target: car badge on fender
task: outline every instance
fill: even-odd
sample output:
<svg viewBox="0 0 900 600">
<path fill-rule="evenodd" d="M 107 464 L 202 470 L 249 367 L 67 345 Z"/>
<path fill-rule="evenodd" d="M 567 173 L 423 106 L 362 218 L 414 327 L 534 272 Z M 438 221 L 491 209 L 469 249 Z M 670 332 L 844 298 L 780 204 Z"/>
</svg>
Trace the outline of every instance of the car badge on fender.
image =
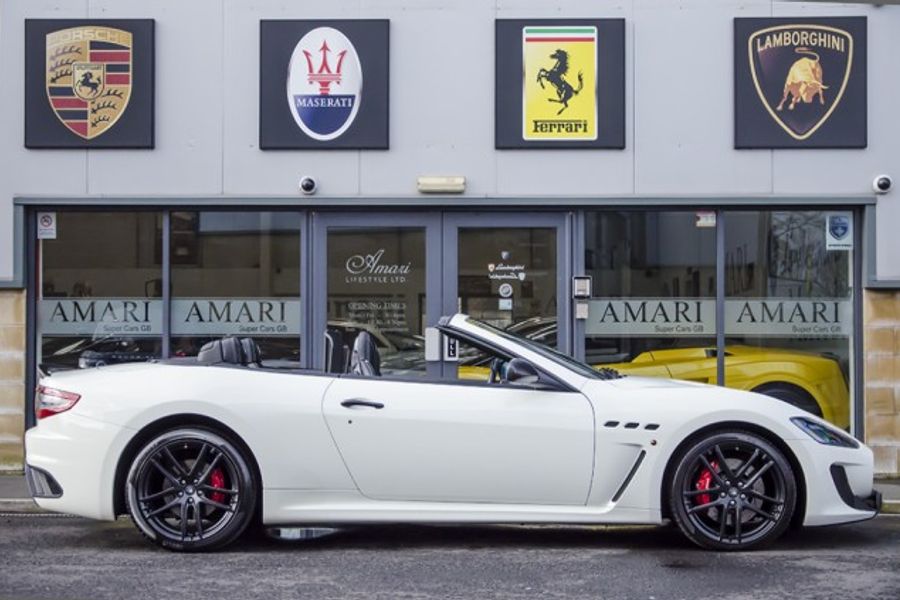
<svg viewBox="0 0 900 600">
<path fill-rule="evenodd" d="M 828 26 L 808 24 L 792 24 L 769 27 L 755 32 L 748 38 L 748 56 L 751 75 L 760 99 L 770 115 L 786 133 L 796 140 L 804 140 L 810 137 L 826 122 L 838 105 L 846 89 L 853 63 L 853 36 L 846 31 Z"/>
<path fill-rule="evenodd" d="M 130 32 L 114 28 L 90 25 L 54 31 L 46 35 L 46 88 L 49 102 L 54 113 L 69 130 L 87 140 L 94 139 L 112 128 L 123 114 L 131 97 L 132 85 L 132 60 L 133 36 Z"/>
<path fill-rule="evenodd" d="M 327 141 L 339 138 L 352 124 L 360 108 L 363 82 L 360 59 L 352 43 L 342 32 L 330 27 L 319 27 L 310 31 L 302 37 L 295 47 L 289 63 L 287 85 L 287 99 L 294 119 L 303 132 L 312 138 L 321 141 Z"/>
</svg>

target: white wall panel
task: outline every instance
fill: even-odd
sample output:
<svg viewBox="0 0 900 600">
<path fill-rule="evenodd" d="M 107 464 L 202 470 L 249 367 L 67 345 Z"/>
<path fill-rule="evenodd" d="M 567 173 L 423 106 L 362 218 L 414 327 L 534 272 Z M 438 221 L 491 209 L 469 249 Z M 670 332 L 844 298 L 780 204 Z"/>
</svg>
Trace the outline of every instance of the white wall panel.
<svg viewBox="0 0 900 600">
<path fill-rule="evenodd" d="M 0 0 L 0 71 L 6 84 L 0 86 L 0 280 L 13 278 L 13 197 L 22 194 L 57 194 L 84 195 L 87 191 L 86 150 L 29 150 L 24 147 L 24 18 L 83 18 L 87 16 L 87 2 L 56 2 L 36 0 L 15 2 Z"/>
<path fill-rule="evenodd" d="M 84 0 L 71 1 L 1 0 L 0 5 L 0 73 L 17 84 L 0 87 L 0 280 L 12 277 L 12 202 L 15 195 L 246 195 L 251 196 L 296 195 L 299 176 L 310 173 L 319 179 L 322 204 L 336 197 L 413 195 L 418 174 L 465 174 L 470 196 L 723 195 L 868 195 L 874 175 L 887 172 L 900 180 L 900 83 L 895 62 L 900 54 L 900 7 L 738 0 L 635 0 L 625 1 L 549 0 L 337 0 L 330 2 L 199 0 L 192 1 Z M 733 150 L 733 17 L 794 15 L 867 15 L 869 19 L 869 147 L 864 150 Z M 156 150 L 61 151 L 27 150 L 23 147 L 24 18 L 91 17 L 156 18 Z M 498 151 L 494 149 L 494 18 L 621 17 L 626 18 L 626 149 L 597 151 Z M 259 19 L 391 18 L 390 151 L 262 151 L 258 149 Z M 900 197 L 896 191 L 878 201 L 878 276 L 900 278 L 900 237 L 892 231 L 900 219 Z"/>
<path fill-rule="evenodd" d="M 769 2 L 665 2 L 657 1 L 636 1 L 634 18 L 635 128 L 634 140 L 636 193 L 660 195 L 721 194 L 765 194 L 771 191 L 771 152 L 767 150 L 735 150 L 733 134 L 734 109 L 733 90 L 733 17 L 769 16 Z"/>
<path fill-rule="evenodd" d="M 359 152 L 350 150 L 323 151 L 259 150 L 259 21 L 266 19 L 294 19 L 315 18 L 342 19 L 359 18 L 361 1 L 300 2 L 263 0 L 256 2 L 225 2 L 225 46 L 223 52 L 225 87 L 227 92 L 223 93 L 225 116 L 223 158 L 224 166 L 224 193 L 231 195 L 299 195 L 298 184 L 301 175 L 314 175 L 320 182 L 319 197 L 359 195 Z"/>
<path fill-rule="evenodd" d="M 156 82 L 155 150 L 101 150 L 88 152 L 88 193 L 108 195 L 172 195 L 217 194 L 222 192 L 223 96 L 232 89 L 245 84 L 240 77 L 226 85 L 223 81 L 222 40 L 222 0 L 155 0 L 151 5 L 144 0 L 91 0 L 89 18 L 155 18 Z"/>
</svg>

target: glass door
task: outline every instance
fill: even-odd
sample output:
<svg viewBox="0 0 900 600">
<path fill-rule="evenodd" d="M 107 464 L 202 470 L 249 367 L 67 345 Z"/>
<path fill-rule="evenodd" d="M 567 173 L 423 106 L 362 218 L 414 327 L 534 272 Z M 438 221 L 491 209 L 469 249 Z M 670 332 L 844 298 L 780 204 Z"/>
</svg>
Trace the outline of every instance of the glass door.
<svg viewBox="0 0 900 600">
<path fill-rule="evenodd" d="M 441 278 L 440 274 L 439 215 L 377 214 L 323 214 L 313 215 L 314 245 L 311 289 L 315 295 L 313 326 L 322 343 L 314 343 L 313 366 L 335 372 L 353 372 L 355 355 L 364 356 L 376 375 L 383 377 L 416 378 L 430 374 L 439 375 L 439 364 L 425 362 L 425 328 L 436 325 L 440 315 Z"/>
<path fill-rule="evenodd" d="M 475 318 L 567 352 L 571 354 L 570 297 L 571 262 L 570 225 L 566 213 L 468 213 L 446 215 L 444 219 L 444 313 L 464 312 Z"/>
</svg>

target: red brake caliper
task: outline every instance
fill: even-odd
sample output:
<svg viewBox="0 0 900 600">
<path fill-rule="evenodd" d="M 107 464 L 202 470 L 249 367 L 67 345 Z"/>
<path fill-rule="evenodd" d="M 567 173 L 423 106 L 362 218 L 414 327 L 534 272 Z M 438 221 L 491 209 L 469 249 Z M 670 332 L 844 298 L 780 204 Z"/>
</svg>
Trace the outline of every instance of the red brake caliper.
<svg viewBox="0 0 900 600">
<path fill-rule="evenodd" d="M 708 469 L 704 469 L 700 474 L 694 488 L 700 490 L 705 490 L 710 489 L 713 477 L 712 474 Z M 711 499 L 709 494 L 701 494 L 697 496 L 697 505 L 701 505 L 709 503 Z M 716 461 L 711 461 L 710 464 L 718 473 L 718 466 Z"/>
<path fill-rule="evenodd" d="M 210 486 L 218 488 L 225 488 L 225 476 L 222 469 L 215 468 L 210 475 Z M 210 494 L 210 499 L 216 502 L 223 503 L 225 500 L 225 494 L 222 492 L 214 492 Z"/>
</svg>

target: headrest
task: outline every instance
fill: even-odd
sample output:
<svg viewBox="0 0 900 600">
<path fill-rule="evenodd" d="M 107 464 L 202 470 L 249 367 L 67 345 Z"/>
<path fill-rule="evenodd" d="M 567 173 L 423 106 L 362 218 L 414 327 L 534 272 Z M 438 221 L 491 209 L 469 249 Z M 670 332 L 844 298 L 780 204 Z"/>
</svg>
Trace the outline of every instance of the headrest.
<svg viewBox="0 0 900 600">
<path fill-rule="evenodd" d="M 380 365 L 380 357 L 373 337 L 367 331 L 362 331 L 357 336 L 354 342 L 353 347 L 350 364 L 350 372 L 357 375 L 376 376 L 381 376 Z"/>
</svg>

